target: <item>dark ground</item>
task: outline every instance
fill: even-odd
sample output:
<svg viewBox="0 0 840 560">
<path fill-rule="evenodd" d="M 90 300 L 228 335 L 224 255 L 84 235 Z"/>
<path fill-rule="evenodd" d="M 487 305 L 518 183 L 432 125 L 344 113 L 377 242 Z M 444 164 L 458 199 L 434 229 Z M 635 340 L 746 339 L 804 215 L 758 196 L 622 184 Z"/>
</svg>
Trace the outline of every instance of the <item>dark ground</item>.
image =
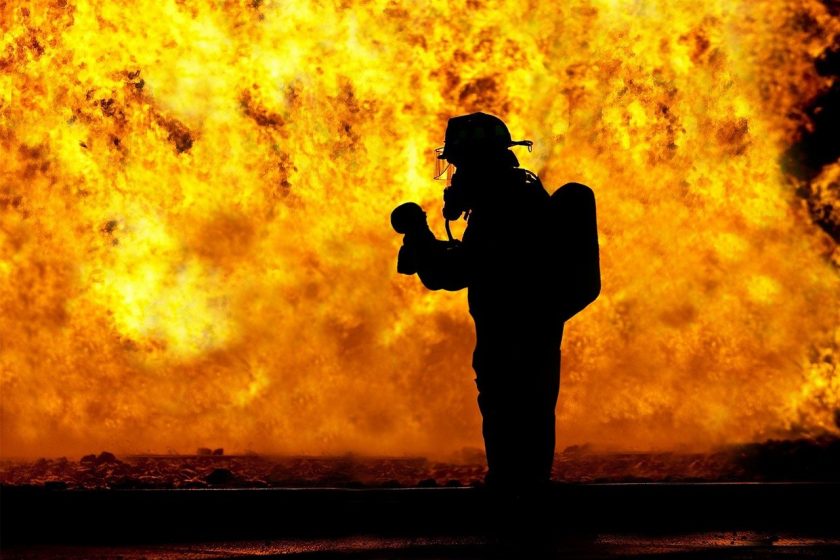
<svg viewBox="0 0 840 560">
<path fill-rule="evenodd" d="M 484 488 L 328 489 L 61 490 L 30 487 L 6 488 L 1 492 L 3 558 L 232 558 L 237 557 L 346 558 L 492 558 L 502 542 L 507 548 L 540 545 L 551 551 L 542 555 L 516 548 L 504 558 L 641 558 L 655 555 L 667 558 L 840 558 L 840 483 L 683 483 L 559 484 L 550 489 L 541 512 L 525 504 L 500 504 Z"/>
<path fill-rule="evenodd" d="M 484 466 L 477 460 L 438 464 L 421 458 L 307 457 L 272 457 L 216 455 L 117 457 L 105 452 L 78 460 L 5 461 L 0 467 L 0 555 L 5 559 L 112 559 L 321 558 L 381 559 L 566 558 L 760 559 L 781 558 L 840 558 L 840 445 L 836 438 L 770 442 L 731 448 L 708 454 L 598 454 L 575 448 L 557 456 L 553 484 L 541 515 L 528 506 L 499 506 L 483 485 Z M 523 533 L 509 531 L 516 524 Z M 534 533 L 541 522 L 546 530 Z"/>
</svg>

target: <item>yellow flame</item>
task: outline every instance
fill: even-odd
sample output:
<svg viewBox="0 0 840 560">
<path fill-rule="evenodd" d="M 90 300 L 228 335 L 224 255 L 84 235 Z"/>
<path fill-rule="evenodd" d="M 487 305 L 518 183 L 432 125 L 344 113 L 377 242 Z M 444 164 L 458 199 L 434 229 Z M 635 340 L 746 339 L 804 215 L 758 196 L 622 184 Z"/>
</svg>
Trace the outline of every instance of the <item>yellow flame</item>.
<svg viewBox="0 0 840 560">
<path fill-rule="evenodd" d="M 776 161 L 795 131 L 786 113 L 821 88 L 810 63 L 840 26 L 817 0 L 576 0 L 560 4 L 516 1 L 226 2 L 44 0 L 2 4 L 0 61 L 0 453 L 7 455 L 209 447 L 295 452 L 442 453 L 482 443 L 470 358 L 474 337 L 464 293 L 431 293 L 394 270 L 399 240 L 387 223 L 392 206 L 413 199 L 439 217 L 441 184 L 432 180 L 434 147 L 441 145 L 447 117 L 479 109 L 505 118 L 514 136 L 535 139 L 534 153 L 517 152 L 524 166 L 538 173 L 549 190 L 573 179 L 593 186 L 598 202 L 604 288 L 600 299 L 566 326 L 557 446 L 585 442 L 635 448 L 694 446 L 749 440 L 787 431 L 836 430 L 832 416 L 840 404 L 836 367 L 838 287 L 836 247 L 809 219 Z"/>
</svg>

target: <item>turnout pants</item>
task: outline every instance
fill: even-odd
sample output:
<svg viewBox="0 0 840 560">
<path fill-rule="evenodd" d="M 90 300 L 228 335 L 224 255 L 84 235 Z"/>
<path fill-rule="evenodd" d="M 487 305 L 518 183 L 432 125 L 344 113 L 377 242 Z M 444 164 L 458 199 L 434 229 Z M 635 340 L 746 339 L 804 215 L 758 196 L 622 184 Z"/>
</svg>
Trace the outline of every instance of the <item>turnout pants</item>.
<svg viewBox="0 0 840 560">
<path fill-rule="evenodd" d="M 499 489 L 529 489 L 546 485 L 550 478 L 555 448 L 555 410 L 558 399 L 560 379 L 560 336 L 522 332 L 504 337 L 480 337 L 473 355 L 473 365 L 478 393 L 477 401 L 482 415 L 482 428 L 488 465 L 487 486 Z"/>
</svg>

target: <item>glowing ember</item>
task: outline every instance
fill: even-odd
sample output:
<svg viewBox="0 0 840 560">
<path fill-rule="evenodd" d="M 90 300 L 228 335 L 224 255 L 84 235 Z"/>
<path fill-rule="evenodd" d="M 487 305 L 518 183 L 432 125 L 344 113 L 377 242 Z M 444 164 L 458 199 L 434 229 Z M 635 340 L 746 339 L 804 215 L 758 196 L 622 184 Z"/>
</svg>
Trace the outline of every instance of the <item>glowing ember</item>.
<svg viewBox="0 0 840 560">
<path fill-rule="evenodd" d="M 499 114 L 517 136 L 536 140 L 534 154 L 519 154 L 550 190 L 571 179 L 592 185 L 598 199 L 603 289 L 598 301 L 566 326 L 557 447 L 583 442 L 640 449 L 749 441 L 776 433 L 836 431 L 835 411 L 840 408 L 840 375 L 836 372 L 839 295 L 835 243 L 813 220 L 778 162 L 802 122 L 789 116 L 828 84 L 812 65 L 840 24 L 818 0 L 710 0 L 705 3 L 656 0 L 576 0 L 564 3 L 480 2 L 285 2 L 256 0 L 188 4 L 175 0 L 101 2 L 54 0 L 0 4 L 0 415 L 3 456 L 72 454 L 98 447 L 121 451 L 191 450 L 199 443 L 230 449 L 304 453 L 433 454 L 482 444 L 470 357 L 474 339 L 464 294 L 431 293 L 394 270 L 399 239 L 387 224 L 391 208 L 412 198 L 439 216 L 441 187 L 429 178 L 448 116 L 478 110 Z M 834 205 L 840 167 L 833 162 L 811 183 Z"/>
</svg>

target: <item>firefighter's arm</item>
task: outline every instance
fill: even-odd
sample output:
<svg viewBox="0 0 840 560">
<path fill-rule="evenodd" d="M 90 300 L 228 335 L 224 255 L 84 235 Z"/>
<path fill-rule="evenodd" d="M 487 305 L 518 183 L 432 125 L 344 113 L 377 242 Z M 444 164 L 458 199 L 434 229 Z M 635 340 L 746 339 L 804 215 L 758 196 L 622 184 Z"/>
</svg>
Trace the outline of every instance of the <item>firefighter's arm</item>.
<svg viewBox="0 0 840 560">
<path fill-rule="evenodd" d="M 467 255 L 463 246 L 458 242 L 443 242 L 437 241 L 423 251 L 418 263 L 418 275 L 424 285 L 431 290 L 438 290 L 457 291 L 467 287 Z"/>
</svg>

